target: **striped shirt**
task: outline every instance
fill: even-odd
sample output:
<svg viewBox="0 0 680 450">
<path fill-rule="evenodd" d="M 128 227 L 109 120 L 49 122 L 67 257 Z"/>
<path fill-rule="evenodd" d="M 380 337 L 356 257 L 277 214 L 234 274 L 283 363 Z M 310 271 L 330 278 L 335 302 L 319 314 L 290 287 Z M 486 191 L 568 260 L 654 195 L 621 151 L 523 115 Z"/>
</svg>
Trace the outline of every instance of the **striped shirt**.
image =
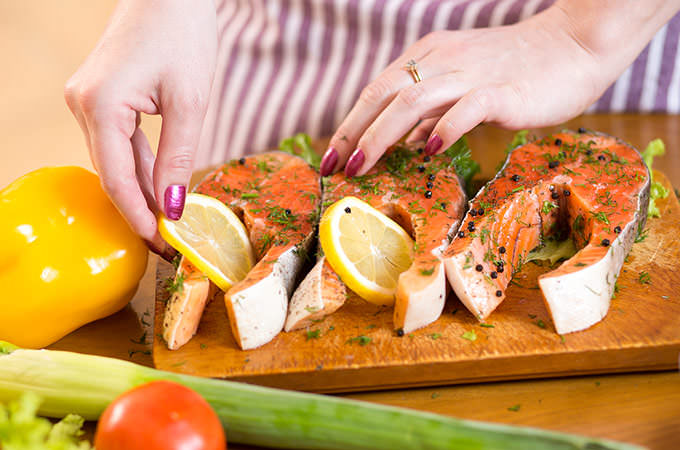
<svg viewBox="0 0 680 450">
<path fill-rule="evenodd" d="M 315 137 L 331 135 L 355 102 L 361 90 L 412 43 L 433 30 L 449 30 L 496 26 L 518 22 L 550 6 L 554 0 L 219 0 L 218 5 L 218 55 L 216 73 L 198 150 L 196 166 L 203 167 L 253 152 L 275 147 L 282 138 L 301 131 Z M 679 113 L 680 107 L 680 57 L 679 53 L 680 19 L 679 13 L 659 31 L 634 62 L 608 90 L 589 108 L 588 112 L 629 111 Z"/>
</svg>

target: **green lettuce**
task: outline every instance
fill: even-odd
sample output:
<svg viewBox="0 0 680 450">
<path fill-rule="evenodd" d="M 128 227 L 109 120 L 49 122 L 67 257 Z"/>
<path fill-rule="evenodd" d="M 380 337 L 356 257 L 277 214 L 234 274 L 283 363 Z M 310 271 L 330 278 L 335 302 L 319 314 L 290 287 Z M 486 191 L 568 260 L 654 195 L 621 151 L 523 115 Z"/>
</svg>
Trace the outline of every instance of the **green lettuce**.
<svg viewBox="0 0 680 450">
<path fill-rule="evenodd" d="M 318 170 L 319 170 L 321 160 L 321 156 L 316 152 L 312 146 L 312 141 L 309 135 L 303 133 L 299 133 L 291 137 L 282 140 L 279 145 L 279 149 L 284 152 L 298 156 L 305 160 L 308 164 Z"/>
<path fill-rule="evenodd" d="M 655 139 L 649 143 L 642 153 L 642 157 L 650 172 L 651 181 L 649 205 L 648 210 L 648 217 L 660 217 L 660 210 L 656 204 L 656 200 L 665 198 L 668 196 L 669 192 L 661 183 L 654 181 L 652 168 L 653 160 L 656 156 L 660 156 L 665 154 L 665 145 L 661 139 Z"/>
<path fill-rule="evenodd" d="M 92 448 L 88 442 L 80 439 L 84 433 L 81 429 L 84 421 L 82 417 L 70 414 L 54 425 L 48 420 L 37 416 L 36 414 L 41 403 L 40 399 L 35 393 L 25 393 L 18 399 L 10 403 L 6 406 L 0 403 L 0 447 L 4 450 L 88 450 Z"/>
</svg>

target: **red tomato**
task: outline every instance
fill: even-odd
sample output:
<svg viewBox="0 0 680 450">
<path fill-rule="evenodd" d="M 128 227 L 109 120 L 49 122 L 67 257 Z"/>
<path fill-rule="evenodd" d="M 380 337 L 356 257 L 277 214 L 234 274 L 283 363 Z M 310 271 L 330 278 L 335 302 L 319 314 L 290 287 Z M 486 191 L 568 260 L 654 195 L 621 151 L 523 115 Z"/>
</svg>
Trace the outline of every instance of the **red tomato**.
<svg viewBox="0 0 680 450">
<path fill-rule="evenodd" d="M 217 416 L 210 406 L 199 394 L 180 384 L 167 381 L 155 381 L 137 387 L 122 394 L 109 405 L 100 418 L 95 435 L 95 447 L 100 450 L 226 450 L 226 440 L 222 426 Z"/>
</svg>

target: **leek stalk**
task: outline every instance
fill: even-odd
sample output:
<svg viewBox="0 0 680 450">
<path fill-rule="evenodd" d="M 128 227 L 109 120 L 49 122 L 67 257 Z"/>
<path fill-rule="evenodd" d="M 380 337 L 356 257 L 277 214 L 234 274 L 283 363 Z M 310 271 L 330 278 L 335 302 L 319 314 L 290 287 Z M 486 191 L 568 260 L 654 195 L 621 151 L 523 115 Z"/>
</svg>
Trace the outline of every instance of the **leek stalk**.
<svg viewBox="0 0 680 450">
<path fill-rule="evenodd" d="M 247 384 L 189 376 L 160 371 L 117 359 L 59 351 L 43 350 L 23 350 L 0 341 L 0 401 L 6 402 L 18 398 L 22 392 L 32 392 L 44 399 L 39 414 L 60 418 L 71 412 L 92 420 L 97 419 L 109 403 L 126 390 L 153 380 L 170 380 L 186 385 L 200 394 L 210 403 L 222 422 L 230 441 L 272 447 L 310 449 L 512 449 L 637 449 L 634 445 L 536 429 L 462 420 L 435 414 L 333 397 L 267 388 Z"/>
</svg>

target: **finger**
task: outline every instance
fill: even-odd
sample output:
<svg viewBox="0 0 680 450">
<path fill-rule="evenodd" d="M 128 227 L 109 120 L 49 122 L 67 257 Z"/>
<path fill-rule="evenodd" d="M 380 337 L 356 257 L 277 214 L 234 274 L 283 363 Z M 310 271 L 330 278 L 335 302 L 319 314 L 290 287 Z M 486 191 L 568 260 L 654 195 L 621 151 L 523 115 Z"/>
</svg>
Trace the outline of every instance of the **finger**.
<svg viewBox="0 0 680 450">
<path fill-rule="evenodd" d="M 354 159 L 350 159 L 347 164 L 345 172 L 348 176 L 363 175 L 369 170 L 386 150 L 412 129 L 422 117 L 432 117 L 449 109 L 469 88 L 460 79 L 460 74 L 456 72 L 425 80 L 402 89 L 394 99 L 378 116 L 361 137 L 356 150 L 364 154 L 364 160 L 362 164 L 356 164 Z"/>
<path fill-rule="evenodd" d="M 435 117 L 422 119 L 409 134 L 405 141 L 407 143 L 413 143 L 421 141 L 426 141 L 429 136 L 440 118 L 440 116 Z"/>
<path fill-rule="evenodd" d="M 380 113 L 395 97 L 399 91 L 414 84 L 414 80 L 411 74 L 404 68 L 404 64 L 399 65 L 393 64 L 363 89 L 356 103 L 336 131 L 330 141 L 322 162 L 321 175 L 326 176 L 344 166 L 353 150 L 355 150 L 360 137 Z M 418 71 L 423 79 L 428 79 L 439 75 L 445 71 L 435 60 L 427 64 L 423 61 L 418 67 Z M 416 60 L 422 59 L 422 55 L 412 56 L 405 54 L 402 59 L 407 58 Z"/>
<path fill-rule="evenodd" d="M 145 239 L 151 241 L 157 232 L 157 227 L 155 215 L 148 207 L 136 175 L 136 168 L 132 148 L 131 136 L 134 132 L 135 118 L 135 112 L 125 107 L 116 108 L 105 106 L 99 106 L 95 108 L 84 110 L 91 141 L 93 162 L 98 169 L 102 185 L 104 189 L 135 232 Z"/>
<path fill-rule="evenodd" d="M 205 109 L 203 102 L 188 100 L 180 100 L 174 98 L 162 105 L 161 110 L 163 119 L 158 151 L 153 172 L 155 195 L 158 205 L 165 215 L 172 220 L 178 220 L 181 216 L 183 211 L 187 186 L 190 180 L 195 153 L 200 135 Z"/>
<path fill-rule="evenodd" d="M 426 144 L 425 153 L 430 155 L 442 152 L 466 133 L 482 122 L 492 122 L 499 121 L 501 113 L 507 114 L 511 113 L 515 94 L 514 90 L 509 86 L 489 86 L 474 89 L 467 93 L 444 114 L 438 122 Z"/>
<path fill-rule="evenodd" d="M 67 106 L 74 116 L 83 133 L 87 148 L 90 154 L 92 160 L 89 132 L 85 118 L 80 106 L 79 98 L 80 94 L 77 83 L 73 76 L 66 84 L 64 88 L 64 96 Z"/>
</svg>

